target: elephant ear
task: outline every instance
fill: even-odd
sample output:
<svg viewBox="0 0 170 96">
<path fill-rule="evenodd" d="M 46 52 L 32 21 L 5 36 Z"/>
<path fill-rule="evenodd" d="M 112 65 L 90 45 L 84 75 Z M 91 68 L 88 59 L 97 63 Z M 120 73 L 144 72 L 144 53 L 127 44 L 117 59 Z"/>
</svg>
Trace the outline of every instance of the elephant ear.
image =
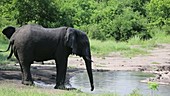
<svg viewBox="0 0 170 96">
<path fill-rule="evenodd" d="M 79 30 L 73 28 L 69 28 L 67 29 L 66 38 L 67 38 L 66 41 L 66 46 L 72 49 L 72 53 L 82 57 L 85 56 L 89 56 L 91 55 L 90 50 L 89 39 L 88 41 L 87 35 L 83 32 Z"/>
<path fill-rule="evenodd" d="M 9 40 L 13 34 L 14 33 L 16 29 L 14 27 L 10 26 L 6 27 L 5 30 L 4 28 L 2 32 Z"/>
<path fill-rule="evenodd" d="M 78 46 L 76 40 L 77 42 L 77 37 L 76 30 L 72 28 L 68 28 L 65 36 L 66 42 L 65 41 L 66 46 L 72 49 L 72 52 L 73 54 L 77 54 L 77 49 L 78 51 L 77 46 Z"/>
</svg>

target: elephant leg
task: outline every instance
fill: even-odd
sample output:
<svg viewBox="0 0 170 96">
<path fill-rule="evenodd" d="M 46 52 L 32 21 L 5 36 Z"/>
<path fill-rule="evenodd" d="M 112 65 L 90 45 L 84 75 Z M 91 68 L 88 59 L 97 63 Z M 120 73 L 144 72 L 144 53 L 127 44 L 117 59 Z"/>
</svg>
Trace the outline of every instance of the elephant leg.
<svg viewBox="0 0 170 96">
<path fill-rule="evenodd" d="M 22 78 L 21 76 L 22 79 L 22 82 L 24 82 L 24 77 L 23 68 L 20 61 L 17 53 L 15 49 L 14 54 L 18 61 L 20 66 L 21 72 L 22 76 L 21 74 Z"/>
<path fill-rule="evenodd" d="M 67 68 L 67 59 L 68 61 L 67 57 L 63 57 L 65 58 L 59 58 L 55 60 L 56 64 L 56 71 L 57 69 L 56 78 L 56 86 L 53 88 L 58 89 L 65 89 L 65 84 L 64 86 L 66 74 Z"/>
<path fill-rule="evenodd" d="M 21 73 L 22 75 L 21 74 L 22 81 L 23 83 L 24 79 L 24 74 L 22 66 L 20 61 L 18 57 L 18 54 L 16 53 L 14 53 L 16 58 L 17 58 L 19 64 L 21 69 Z"/>
<path fill-rule="evenodd" d="M 25 62 L 21 62 L 20 66 L 21 66 L 22 71 L 23 69 L 23 75 L 22 79 L 23 77 L 22 84 L 27 85 L 34 85 L 33 81 L 30 70 L 31 63 Z"/>
<path fill-rule="evenodd" d="M 20 67 L 22 76 L 22 83 L 24 80 L 24 76 L 23 69 L 20 62 L 19 63 Z"/>
<path fill-rule="evenodd" d="M 18 59 L 20 64 L 22 75 L 22 84 L 27 85 L 33 85 L 34 84 L 33 81 L 30 70 L 31 65 L 33 62 L 32 56 L 33 56 L 31 51 L 27 50 L 26 49 L 23 53 L 23 50 L 17 50 L 15 51 L 14 52 L 14 53 Z"/>
</svg>

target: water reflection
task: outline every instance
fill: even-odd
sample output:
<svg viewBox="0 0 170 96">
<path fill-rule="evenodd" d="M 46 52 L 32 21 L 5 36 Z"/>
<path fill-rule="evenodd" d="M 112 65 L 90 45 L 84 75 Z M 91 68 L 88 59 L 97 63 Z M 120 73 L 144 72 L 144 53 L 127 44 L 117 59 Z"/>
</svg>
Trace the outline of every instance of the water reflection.
<svg viewBox="0 0 170 96">
<path fill-rule="evenodd" d="M 93 93 L 98 93 L 96 94 L 103 93 L 117 93 L 121 95 L 126 95 L 132 92 L 133 90 L 138 89 L 142 94 L 147 95 L 151 93 L 151 91 L 146 83 L 141 83 L 140 80 L 144 80 L 145 79 L 149 77 L 147 76 L 151 76 L 150 74 L 139 72 L 121 71 L 112 71 L 114 72 L 108 71 L 110 72 L 95 72 L 93 73 L 94 75 L 95 90 L 92 92 L 90 90 L 90 86 L 87 74 L 86 72 L 78 74 L 72 78 L 70 80 L 71 85 L 76 88 L 79 89 L 84 92 Z M 169 96 L 170 92 L 170 86 L 160 85 L 158 89 L 160 90 L 156 91 L 155 90 L 155 94 L 159 95 L 160 96 Z"/>
</svg>

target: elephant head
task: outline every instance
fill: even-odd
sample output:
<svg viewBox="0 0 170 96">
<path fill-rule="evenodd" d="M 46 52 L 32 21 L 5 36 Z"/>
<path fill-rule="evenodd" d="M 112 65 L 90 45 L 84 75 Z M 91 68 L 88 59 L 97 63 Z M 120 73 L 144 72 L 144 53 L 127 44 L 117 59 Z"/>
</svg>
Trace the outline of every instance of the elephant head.
<svg viewBox="0 0 170 96">
<path fill-rule="evenodd" d="M 67 31 L 65 38 L 66 38 L 66 42 L 65 43 L 67 47 L 71 48 L 71 53 L 74 54 L 79 55 L 77 56 L 83 57 L 84 61 L 85 61 L 86 67 L 90 82 L 91 86 L 91 91 L 95 90 L 94 89 L 93 80 L 92 67 L 91 63 L 92 63 L 91 57 L 90 46 L 89 41 L 87 35 L 83 32 L 80 31 L 73 28 L 68 28 Z"/>
<path fill-rule="evenodd" d="M 2 32 L 9 40 L 13 34 L 16 30 L 14 27 L 10 26 L 8 27 L 6 27 Z"/>
</svg>

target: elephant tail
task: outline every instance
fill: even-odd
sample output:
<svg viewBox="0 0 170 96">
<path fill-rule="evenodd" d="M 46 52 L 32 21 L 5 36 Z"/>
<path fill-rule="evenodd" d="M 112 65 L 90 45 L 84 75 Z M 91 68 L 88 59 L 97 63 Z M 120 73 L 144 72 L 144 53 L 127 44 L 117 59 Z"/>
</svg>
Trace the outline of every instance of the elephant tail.
<svg viewBox="0 0 170 96">
<path fill-rule="evenodd" d="M 8 47 L 5 51 L 1 51 L 0 49 L 0 52 L 5 52 L 9 51 L 9 50 L 11 46 L 11 42 L 8 46 Z"/>
<path fill-rule="evenodd" d="M 9 55 L 7 58 L 8 59 L 10 59 L 12 57 L 13 53 L 13 50 L 12 47 Z"/>
<path fill-rule="evenodd" d="M 12 42 L 10 42 L 8 47 L 7 50 L 3 51 L 0 51 L 1 52 L 5 52 L 9 51 L 10 47 L 11 49 L 11 51 L 8 57 L 6 58 L 9 59 L 12 57 L 13 53 L 13 49 L 11 48 L 12 46 Z"/>
</svg>

